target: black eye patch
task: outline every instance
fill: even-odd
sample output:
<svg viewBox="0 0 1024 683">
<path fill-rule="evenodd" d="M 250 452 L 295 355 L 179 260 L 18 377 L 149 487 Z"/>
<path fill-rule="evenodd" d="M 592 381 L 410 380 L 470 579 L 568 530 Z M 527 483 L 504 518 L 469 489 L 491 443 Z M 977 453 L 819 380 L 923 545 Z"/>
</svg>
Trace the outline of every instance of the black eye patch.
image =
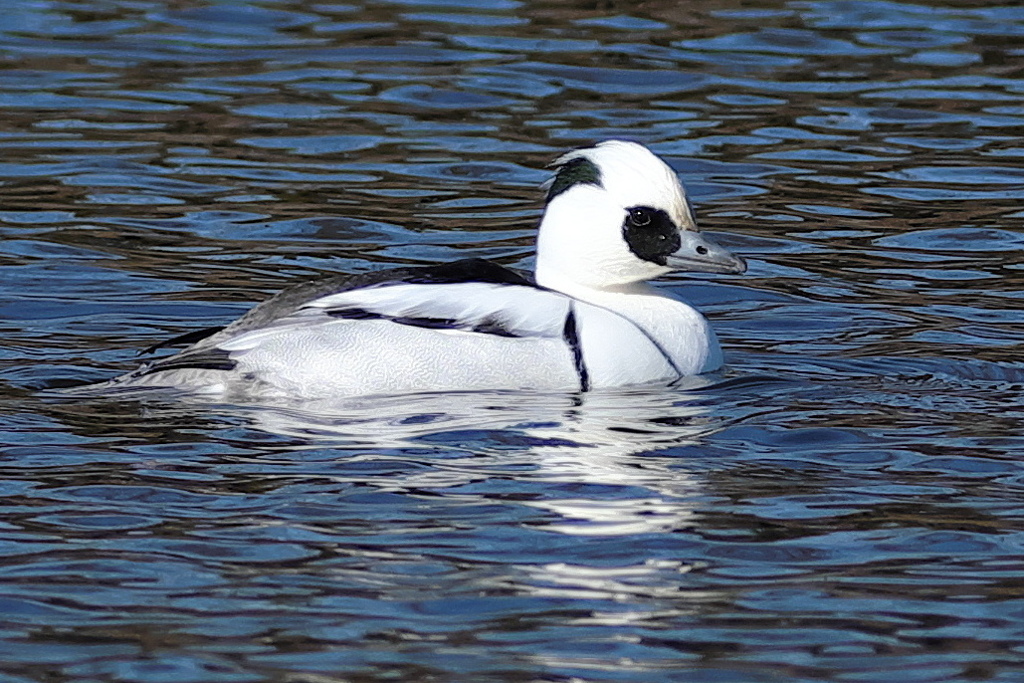
<svg viewBox="0 0 1024 683">
<path fill-rule="evenodd" d="M 667 257 L 681 247 L 680 230 L 665 211 L 649 207 L 639 206 L 628 208 L 623 225 L 623 236 L 632 253 L 642 259 L 661 265 L 666 265 Z"/>
</svg>

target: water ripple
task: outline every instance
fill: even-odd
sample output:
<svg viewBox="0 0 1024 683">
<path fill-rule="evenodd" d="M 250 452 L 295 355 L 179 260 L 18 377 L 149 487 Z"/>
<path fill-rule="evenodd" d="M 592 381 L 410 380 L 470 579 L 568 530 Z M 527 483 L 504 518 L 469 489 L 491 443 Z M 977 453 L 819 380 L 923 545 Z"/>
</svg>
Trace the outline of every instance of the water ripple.
<svg viewBox="0 0 1024 683">
<path fill-rule="evenodd" d="M 1024 607 L 1019 599 L 1022 387 L 1021 159 L 1023 10 L 1015 4 L 816 0 L 711 8 L 658 1 L 627 9 L 489 0 L 179 3 L 70 0 L 10 3 L 0 33 L 7 68 L 0 73 L 0 333 L 0 534 L 0 678 L 15 680 L 249 681 L 312 680 L 864 681 L 885 679 L 1017 681 Z M 108 377 L 137 363 L 136 350 L 169 336 L 223 323 L 296 279 L 477 255 L 529 268 L 547 163 L 568 147 L 606 137 L 635 138 L 663 154 L 688 186 L 700 224 L 751 262 L 744 278 L 669 277 L 661 285 L 704 310 L 726 349 L 726 371 L 688 383 L 576 395 L 508 393 L 358 399 L 309 405 L 230 405 L 157 396 L 70 400 L 52 389 Z"/>
</svg>

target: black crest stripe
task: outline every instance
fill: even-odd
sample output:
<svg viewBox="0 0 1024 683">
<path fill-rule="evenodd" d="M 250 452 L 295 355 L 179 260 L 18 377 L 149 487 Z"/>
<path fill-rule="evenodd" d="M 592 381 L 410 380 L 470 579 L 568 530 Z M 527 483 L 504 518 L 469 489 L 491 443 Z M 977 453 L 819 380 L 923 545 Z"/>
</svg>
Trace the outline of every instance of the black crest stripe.
<svg viewBox="0 0 1024 683">
<path fill-rule="evenodd" d="M 569 313 L 566 317 L 563 332 L 563 338 L 569 347 L 573 356 L 575 369 L 579 378 L 581 392 L 586 392 L 590 390 L 590 381 L 589 374 L 584 359 L 581 344 L 578 334 L 575 311 L 575 307 L 570 305 Z"/>
<path fill-rule="evenodd" d="M 602 187 L 601 172 L 598 166 L 588 159 L 583 157 L 577 157 L 568 161 L 560 167 L 548 191 L 547 202 L 574 186 L 578 184 L 588 184 Z"/>
</svg>

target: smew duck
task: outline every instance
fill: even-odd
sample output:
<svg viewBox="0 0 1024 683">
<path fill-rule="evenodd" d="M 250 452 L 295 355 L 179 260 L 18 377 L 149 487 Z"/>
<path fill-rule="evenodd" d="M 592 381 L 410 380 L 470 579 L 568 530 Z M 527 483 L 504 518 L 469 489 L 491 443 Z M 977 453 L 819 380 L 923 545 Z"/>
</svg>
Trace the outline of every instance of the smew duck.
<svg viewBox="0 0 1024 683">
<path fill-rule="evenodd" d="M 288 287 L 225 327 L 188 333 L 167 343 L 189 345 L 179 353 L 152 361 L 107 383 L 108 388 L 163 387 L 240 397 L 277 396 L 310 399 L 358 395 L 499 389 L 584 390 L 665 381 L 718 369 L 723 359 L 714 333 L 700 312 L 647 282 L 671 271 L 741 274 L 746 262 L 701 234 L 677 174 L 646 147 L 613 139 L 558 157 L 538 233 L 534 277 L 482 259 L 467 259 L 436 266 L 396 268 L 352 276 L 329 276 Z"/>
</svg>

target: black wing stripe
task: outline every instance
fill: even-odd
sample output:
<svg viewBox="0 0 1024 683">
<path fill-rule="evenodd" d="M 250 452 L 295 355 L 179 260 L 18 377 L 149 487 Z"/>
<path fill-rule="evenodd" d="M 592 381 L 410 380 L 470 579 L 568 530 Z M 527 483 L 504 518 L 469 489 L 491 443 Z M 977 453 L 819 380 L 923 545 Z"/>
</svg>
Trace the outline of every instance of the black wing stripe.
<svg viewBox="0 0 1024 683">
<path fill-rule="evenodd" d="M 566 317 L 563 332 L 563 338 L 570 348 L 572 353 L 575 367 L 579 379 L 581 392 L 586 392 L 590 390 L 590 382 L 589 373 L 584 360 L 582 348 L 579 337 L 576 323 L 575 306 L 570 304 L 569 314 Z"/>
<path fill-rule="evenodd" d="M 387 317 L 390 321 L 400 324 L 431 329 L 460 329 L 466 327 L 454 319 L 407 316 L 399 316 L 397 317 Z"/>
<path fill-rule="evenodd" d="M 478 333 L 495 335 L 505 337 L 518 337 L 523 336 L 518 334 L 512 329 L 503 324 L 503 322 L 497 319 L 487 318 L 473 327 L 473 331 Z"/>
<path fill-rule="evenodd" d="M 390 316 L 370 311 L 357 307 L 325 309 L 325 313 L 330 317 L 353 320 L 385 320 L 404 325 L 432 329 L 455 329 L 468 330 L 479 333 L 512 338 L 525 336 L 506 326 L 500 320 L 488 319 L 472 326 L 455 319 L 411 316 Z"/>
<path fill-rule="evenodd" d="M 523 286 L 540 289 L 532 280 L 519 272 L 479 258 L 471 258 L 435 266 L 402 268 L 374 271 L 352 276 L 334 275 L 300 283 L 287 288 L 255 307 L 228 327 L 228 333 L 239 334 L 265 327 L 271 323 L 295 313 L 311 302 L 332 295 L 367 288 L 409 284 L 456 284 L 468 282 L 480 282 Z"/>
<path fill-rule="evenodd" d="M 160 361 L 155 362 L 140 369 L 137 376 L 142 376 L 170 370 L 195 369 L 230 371 L 236 369 L 237 362 L 231 359 L 228 351 L 214 348 L 192 353 L 185 353 Z"/>
<path fill-rule="evenodd" d="M 355 320 L 382 319 L 381 315 L 359 307 L 349 307 L 351 308 L 331 309 L 325 311 L 328 316 L 336 318 Z"/>
<path fill-rule="evenodd" d="M 138 355 L 147 355 L 165 347 L 192 344 L 208 337 L 224 329 L 224 326 L 215 326 L 213 327 L 191 331 L 166 340 L 158 342 L 138 352 Z"/>
</svg>

